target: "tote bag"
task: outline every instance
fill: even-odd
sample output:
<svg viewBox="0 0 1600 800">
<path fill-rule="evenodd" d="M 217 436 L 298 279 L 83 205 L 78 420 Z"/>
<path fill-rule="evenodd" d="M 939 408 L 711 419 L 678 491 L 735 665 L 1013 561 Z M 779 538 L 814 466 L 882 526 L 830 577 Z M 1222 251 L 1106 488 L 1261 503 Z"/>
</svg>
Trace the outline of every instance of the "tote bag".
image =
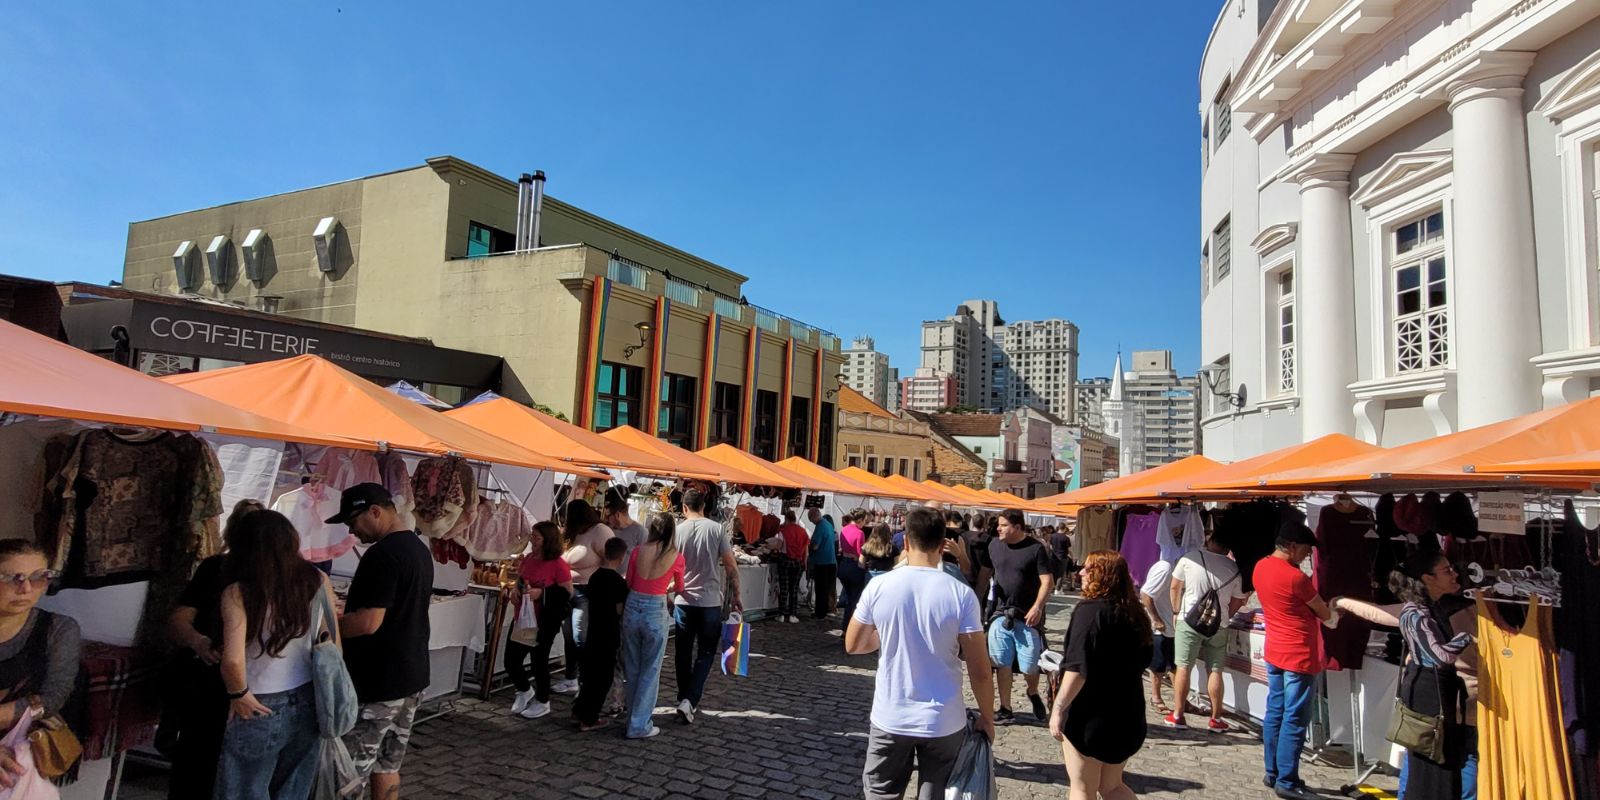
<svg viewBox="0 0 1600 800">
<path fill-rule="evenodd" d="M 39 713 L 30 703 L 9 732 L 0 741 L 0 745 L 10 749 L 22 770 L 12 787 L 0 789 L 0 800 L 59 800 L 59 792 L 55 786 L 41 776 L 36 768 L 32 751 L 28 741 L 28 734 Z"/>
<path fill-rule="evenodd" d="M 339 646 L 334 640 L 332 632 L 337 629 L 337 620 L 327 598 L 327 591 L 319 587 L 314 604 L 314 612 L 318 618 L 318 632 L 311 652 L 314 690 L 319 731 L 324 739 L 341 737 L 353 729 L 358 719 L 359 705 L 355 688 Z"/>
</svg>

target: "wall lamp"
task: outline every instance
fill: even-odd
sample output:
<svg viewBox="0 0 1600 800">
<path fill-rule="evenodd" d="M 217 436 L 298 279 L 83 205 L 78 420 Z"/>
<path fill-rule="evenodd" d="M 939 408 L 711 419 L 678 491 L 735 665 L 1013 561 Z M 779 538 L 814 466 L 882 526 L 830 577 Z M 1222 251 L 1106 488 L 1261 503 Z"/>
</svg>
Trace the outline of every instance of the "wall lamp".
<svg viewBox="0 0 1600 800">
<path fill-rule="evenodd" d="M 1231 408 L 1242 409 L 1247 401 L 1247 386 L 1241 383 L 1236 391 L 1230 393 L 1225 386 L 1220 388 L 1218 384 L 1228 372 L 1229 368 L 1218 362 L 1214 362 L 1207 365 L 1200 370 L 1200 374 L 1211 394 L 1224 399 Z"/>
<path fill-rule="evenodd" d="M 848 380 L 848 376 L 844 373 L 839 373 L 834 376 L 837 384 L 835 388 L 830 389 L 825 392 L 825 396 L 830 399 L 836 396 L 839 390 Z"/>
<path fill-rule="evenodd" d="M 623 355 L 625 359 L 631 359 L 635 352 L 644 347 L 648 342 L 653 326 L 648 322 L 640 321 L 633 326 L 639 332 L 639 343 L 636 345 L 628 345 L 623 350 Z"/>
</svg>

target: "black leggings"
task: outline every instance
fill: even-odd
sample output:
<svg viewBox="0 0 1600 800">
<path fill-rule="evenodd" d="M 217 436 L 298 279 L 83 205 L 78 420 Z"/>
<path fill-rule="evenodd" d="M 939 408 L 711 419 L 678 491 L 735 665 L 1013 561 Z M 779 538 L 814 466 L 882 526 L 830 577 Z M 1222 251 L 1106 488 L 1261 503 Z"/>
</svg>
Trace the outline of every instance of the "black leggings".
<svg viewBox="0 0 1600 800">
<path fill-rule="evenodd" d="M 815 617 L 821 619 L 830 613 L 836 592 L 837 564 L 815 564 L 812 566 L 814 605 Z"/>
<path fill-rule="evenodd" d="M 531 688 L 535 691 L 535 698 L 540 702 L 549 702 L 551 687 L 551 680 L 549 662 L 551 649 L 558 629 L 542 628 L 538 631 L 536 645 L 529 646 L 512 640 L 508 637 L 505 647 L 505 667 L 518 692 L 524 692 Z M 532 661 L 531 673 L 525 663 L 530 657 Z"/>
</svg>

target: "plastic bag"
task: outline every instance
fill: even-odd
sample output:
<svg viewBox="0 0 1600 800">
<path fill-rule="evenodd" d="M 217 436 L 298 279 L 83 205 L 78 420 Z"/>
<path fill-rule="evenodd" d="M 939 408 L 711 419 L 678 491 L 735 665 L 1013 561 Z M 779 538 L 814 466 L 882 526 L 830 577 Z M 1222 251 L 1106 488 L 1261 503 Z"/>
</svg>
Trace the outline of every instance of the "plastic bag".
<svg viewBox="0 0 1600 800">
<path fill-rule="evenodd" d="M 538 624 L 535 601 L 524 594 L 522 598 L 515 618 L 510 636 L 511 641 L 531 647 L 536 645 L 537 639 Z"/>
<path fill-rule="evenodd" d="M 0 741 L 0 745 L 10 749 L 22 771 L 11 788 L 0 789 L 0 800 L 59 800 L 59 791 L 53 784 L 41 777 L 35 766 L 31 747 L 26 737 L 38 714 L 38 708 L 28 703 L 22 715 Z"/>
<path fill-rule="evenodd" d="M 965 737 L 952 769 L 943 800 L 995 800 L 998 796 L 996 787 L 994 763 L 991 743 L 985 734 L 975 728 L 973 714 L 969 712 Z"/>
<path fill-rule="evenodd" d="M 343 800 L 359 796 L 365 789 L 365 783 L 341 738 L 324 738 L 322 742 L 322 749 L 317 767 L 311 800 Z"/>
<path fill-rule="evenodd" d="M 722 627 L 722 634 L 719 650 L 721 654 L 720 662 L 723 674 L 748 677 L 750 656 L 750 626 L 742 621 L 742 615 L 733 612 L 725 621 Z"/>
</svg>

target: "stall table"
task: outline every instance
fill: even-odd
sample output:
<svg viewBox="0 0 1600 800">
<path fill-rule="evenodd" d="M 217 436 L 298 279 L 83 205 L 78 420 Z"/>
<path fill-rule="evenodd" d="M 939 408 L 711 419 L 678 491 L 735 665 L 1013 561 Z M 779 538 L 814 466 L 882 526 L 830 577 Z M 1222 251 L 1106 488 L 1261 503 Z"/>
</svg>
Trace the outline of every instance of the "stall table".
<svg viewBox="0 0 1600 800">
<path fill-rule="evenodd" d="M 746 621 L 757 620 L 776 613 L 778 602 L 777 590 L 778 586 L 772 565 L 768 564 L 742 565 L 738 566 L 740 586 L 740 598 L 743 608 L 743 616 Z"/>
</svg>

